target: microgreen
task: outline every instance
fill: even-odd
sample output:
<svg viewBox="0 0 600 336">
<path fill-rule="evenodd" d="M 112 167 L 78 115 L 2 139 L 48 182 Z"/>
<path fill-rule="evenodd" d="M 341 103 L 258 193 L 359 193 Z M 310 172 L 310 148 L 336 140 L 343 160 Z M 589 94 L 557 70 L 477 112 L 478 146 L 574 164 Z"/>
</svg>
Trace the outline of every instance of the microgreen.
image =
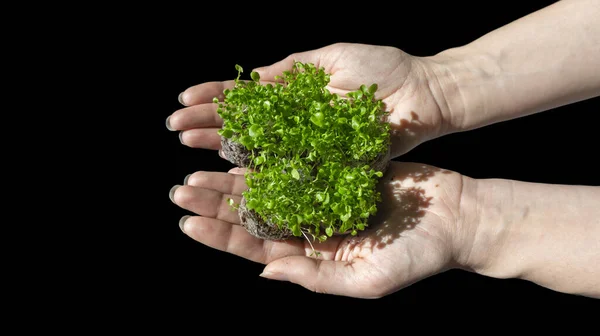
<svg viewBox="0 0 600 336">
<path fill-rule="evenodd" d="M 236 65 L 238 73 L 234 88 L 225 90 L 223 102 L 213 99 L 218 106 L 217 113 L 225 120 L 219 135 L 241 144 L 252 153 L 250 169 L 244 177 L 249 188 L 242 194 L 246 199 L 248 208 L 282 228 L 288 227 L 296 237 L 310 235 L 322 242 L 335 234 L 356 234 L 367 227 L 367 219 L 377 212 L 377 203 L 382 198 L 375 187 L 383 172 L 374 170 L 369 164 L 387 151 L 389 146 L 389 125 L 382 120 L 385 113 L 383 103 L 375 98 L 376 84 L 361 86 L 358 90 L 347 93 L 345 97 L 333 94 L 326 88 L 330 80 L 330 74 L 310 63 L 295 62 L 291 70 L 283 72 L 279 82 L 274 84 L 261 84 L 258 72 L 251 72 L 251 80 L 245 81 L 240 79 L 243 69 Z"/>
</svg>

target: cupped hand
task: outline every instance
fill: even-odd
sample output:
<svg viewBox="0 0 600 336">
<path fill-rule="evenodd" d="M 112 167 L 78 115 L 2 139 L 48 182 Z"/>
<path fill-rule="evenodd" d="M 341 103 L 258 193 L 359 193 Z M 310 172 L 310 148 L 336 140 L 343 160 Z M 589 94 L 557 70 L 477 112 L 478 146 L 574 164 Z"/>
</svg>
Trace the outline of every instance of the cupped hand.
<svg viewBox="0 0 600 336">
<path fill-rule="evenodd" d="M 218 172 L 197 172 L 189 176 L 182 186 L 176 186 L 171 190 L 170 197 L 174 203 L 194 214 L 182 218 L 180 225 L 185 234 L 197 241 L 213 248 L 231 253 L 255 262 L 266 264 L 262 276 L 270 279 L 293 282 L 315 292 L 363 298 L 378 298 L 394 292 L 425 278 L 455 267 L 458 250 L 467 248 L 456 246 L 462 220 L 459 209 L 463 177 L 459 174 L 423 164 L 391 162 L 386 174 L 381 178 L 379 186 L 383 199 L 376 216 L 372 217 L 368 228 L 355 236 L 334 236 L 323 243 L 311 242 L 303 238 L 294 238 L 283 241 L 262 240 L 251 235 L 241 226 L 237 212 L 232 210 L 227 202 L 228 197 L 239 203 L 243 191 L 248 189 L 238 167 L 228 173 Z M 321 253 L 315 257 L 313 249 Z"/>
<path fill-rule="evenodd" d="M 425 141 L 444 135 L 444 115 L 441 108 L 445 103 L 440 101 L 440 94 L 433 94 L 437 83 L 428 63 L 423 58 L 412 56 L 397 48 L 359 44 L 338 43 L 314 50 L 292 54 L 283 60 L 272 65 L 256 69 L 264 83 L 275 81 L 275 77 L 292 68 L 294 61 L 309 62 L 323 68 L 331 75 L 328 89 L 333 93 L 343 94 L 359 89 L 362 84 L 369 86 L 374 83 L 378 84 L 377 99 L 382 99 L 390 113 L 387 118 L 392 127 L 392 158 L 402 155 Z M 220 137 L 217 133 L 223 122 L 216 112 L 217 105 L 212 102 L 214 96 L 223 101 L 223 90 L 232 88 L 235 83 L 231 80 L 220 82 L 207 82 L 189 88 L 180 95 L 179 100 L 185 107 L 173 113 L 167 120 L 167 127 L 172 130 L 181 131 L 180 138 L 182 143 L 193 148 L 220 149 Z"/>
</svg>

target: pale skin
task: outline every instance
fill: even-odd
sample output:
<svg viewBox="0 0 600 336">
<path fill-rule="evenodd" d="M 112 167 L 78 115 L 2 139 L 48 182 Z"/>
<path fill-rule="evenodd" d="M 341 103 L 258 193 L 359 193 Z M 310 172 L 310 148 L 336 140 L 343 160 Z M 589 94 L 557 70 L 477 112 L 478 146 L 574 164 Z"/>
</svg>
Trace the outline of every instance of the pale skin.
<svg viewBox="0 0 600 336">
<path fill-rule="evenodd" d="M 416 163 L 392 162 L 379 187 L 385 197 L 379 212 L 372 220 L 369 229 L 355 237 L 338 237 L 313 247 L 323 253 L 318 259 L 308 255 L 313 251 L 306 239 L 283 242 L 263 241 L 249 235 L 239 224 L 239 220 L 223 201 L 227 197 L 238 199 L 246 187 L 238 169 L 226 173 L 198 171 L 187 178 L 184 185 L 173 188 L 170 195 L 177 205 L 194 213 L 180 222 L 183 232 L 203 244 L 267 265 L 261 276 L 295 283 L 317 292 L 365 298 L 377 298 L 399 290 L 419 280 L 453 268 L 458 268 L 497 278 L 516 278 L 530 281 L 556 291 L 600 299 L 600 186 L 558 185 L 499 179 L 473 179 L 458 173 Z M 600 3 L 594 0 L 564 0 L 508 24 L 464 46 L 450 49 L 429 57 L 414 57 L 396 48 L 353 44 L 337 44 L 292 55 L 278 63 L 257 70 L 265 82 L 290 67 L 293 60 L 312 62 L 331 73 L 330 90 L 343 93 L 365 83 L 379 83 L 378 98 L 382 98 L 390 112 L 389 120 L 393 129 L 393 157 L 397 157 L 430 139 L 528 115 L 600 95 Z M 186 107 L 173 113 L 167 120 L 167 128 L 181 131 L 182 144 L 196 148 L 220 149 L 217 130 L 222 123 L 210 101 L 233 83 L 228 81 L 205 83 L 186 89 L 179 99 Z"/>
</svg>

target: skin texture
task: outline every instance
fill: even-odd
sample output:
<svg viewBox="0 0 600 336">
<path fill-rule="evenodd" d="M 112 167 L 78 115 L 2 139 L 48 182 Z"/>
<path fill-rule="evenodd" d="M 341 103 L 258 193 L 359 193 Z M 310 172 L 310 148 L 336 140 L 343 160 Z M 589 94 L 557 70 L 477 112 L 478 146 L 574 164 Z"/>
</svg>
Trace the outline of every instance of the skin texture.
<svg viewBox="0 0 600 336">
<path fill-rule="evenodd" d="M 369 230 L 355 238 L 339 237 L 314 247 L 323 254 L 318 260 L 307 256 L 313 251 L 305 241 L 277 243 L 255 239 L 239 226 L 237 215 L 229 210 L 223 200 L 232 196 L 237 202 L 245 186 L 238 170 L 229 173 L 197 172 L 190 177 L 187 185 L 172 189 L 170 196 L 177 205 L 198 215 L 183 218 L 180 224 L 187 235 L 204 244 L 266 265 L 263 276 L 273 279 L 290 281 L 317 292 L 368 298 L 380 297 L 405 287 L 424 278 L 455 267 L 498 278 L 517 278 L 527 280 L 556 291 L 600 298 L 600 187 L 541 184 L 499 179 L 477 180 L 438 168 L 414 163 L 393 162 L 380 186 L 385 199 Z M 428 57 L 411 56 L 396 48 L 355 44 L 337 44 L 291 55 L 280 62 L 257 70 L 266 81 L 290 67 L 293 60 L 312 62 L 332 73 L 330 90 L 338 93 L 356 89 L 361 84 L 376 82 L 389 111 L 393 132 L 392 157 L 397 157 L 424 142 L 443 135 L 472 129 L 528 115 L 600 95 L 600 3 L 595 0 L 564 0 L 506 25 L 466 45 Z M 167 128 L 180 132 L 182 143 L 190 147 L 220 149 L 220 139 L 217 132 L 222 123 L 211 100 L 233 85 L 232 81 L 203 83 L 185 90 L 179 98 L 184 107 L 167 118 Z"/>
<path fill-rule="evenodd" d="M 434 96 L 450 111 L 446 131 L 453 132 L 467 131 L 500 122 L 522 117 L 597 96 L 600 91 L 600 2 L 593 0 L 563 0 L 499 28 L 462 47 L 448 49 L 436 55 L 422 59 L 433 74 L 427 78 L 437 83 L 431 85 Z"/>
<path fill-rule="evenodd" d="M 524 182 L 501 179 L 481 179 L 463 189 L 462 207 L 468 210 L 462 226 L 463 234 L 456 235 L 456 239 L 468 239 L 456 242 L 456 246 L 465 247 L 470 246 L 470 251 L 463 248 L 456 261 L 461 265 L 465 265 L 477 273 L 496 278 L 516 278 L 530 281 L 559 292 L 600 298 L 600 197 L 600 187 L 596 186 L 562 185 Z"/>
<path fill-rule="evenodd" d="M 314 248 L 322 254 L 319 258 L 309 257 L 314 250 L 306 239 L 292 239 L 280 242 L 259 239 L 249 234 L 240 225 L 239 217 L 229 209 L 225 199 L 231 197 L 238 203 L 241 199 L 241 192 L 246 189 L 242 170 L 237 169 L 229 173 L 213 172 L 196 172 L 189 177 L 186 185 L 177 187 L 172 194 L 172 200 L 181 207 L 200 215 L 184 218 L 181 229 L 192 238 L 211 247 L 231 253 L 256 262 L 268 264 L 262 275 L 273 279 L 292 281 L 317 292 L 366 298 L 381 297 L 422 279 L 453 267 L 453 233 L 461 223 L 458 204 L 463 182 L 462 175 L 422 164 L 391 162 L 387 173 L 383 177 L 379 187 L 384 199 L 378 213 L 370 222 L 370 229 L 355 236 L 334 236 L 321 244 L 313 243 Z"/>
</svg>

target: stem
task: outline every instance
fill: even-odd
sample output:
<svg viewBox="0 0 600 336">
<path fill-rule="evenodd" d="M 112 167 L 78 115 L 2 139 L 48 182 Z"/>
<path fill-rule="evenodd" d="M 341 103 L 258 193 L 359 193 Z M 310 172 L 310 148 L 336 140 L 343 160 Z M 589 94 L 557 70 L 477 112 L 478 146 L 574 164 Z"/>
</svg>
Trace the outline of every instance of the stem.
<svg viewBox="0 0 600 336">
<path fill-rule="evenodd" d="M 313 245 L 308 237 L 302 229 L 301 232 L 308 242 L 311 247 L 312 250 L 314 254 L 318 255 L 316 256 L 320 255 L 320 252 L 316 251 Z"/>
</svg>

